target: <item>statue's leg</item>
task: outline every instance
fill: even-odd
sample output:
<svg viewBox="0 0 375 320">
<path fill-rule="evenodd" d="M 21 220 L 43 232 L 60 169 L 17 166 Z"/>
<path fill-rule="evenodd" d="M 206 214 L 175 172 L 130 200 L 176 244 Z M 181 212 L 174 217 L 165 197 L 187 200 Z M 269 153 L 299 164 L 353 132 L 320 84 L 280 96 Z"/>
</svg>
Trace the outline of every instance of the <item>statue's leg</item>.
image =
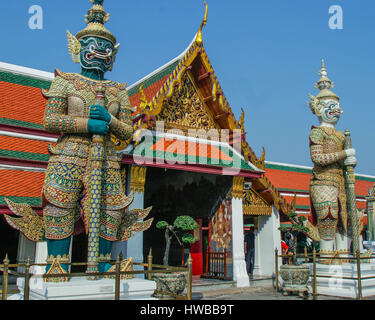
<svg viewBox="0 0 375 320">
<path fill-rule="evenodd" d="M 118 229 L 121 223 L 122 214 L 123 210 L 117 211 L 111 211 L 102 211 L 100 221 L 100 231 L 99 236 L 100 234 L 99 247 L 99 255 L 101 259 L 105 259 L 110 260 L 111 256 L 112 244 L 113 242 L 118 240 Z M 108 263 L 99 263 L 98 267 L 100 272 L 106 272 L 112 266 Z"/>
<path fill-rule="evenodd" d="M 62 262 L 70 262 L 69 255 L 71 238 L 74 228 L 74 224 L 75 210 L 57 207 L 51 204 L 47 204 L 43 210 L 43 215 L 46 231 L 45 235 L 47 242 L 48 255 L 46 272 L 48 272 L 54 259 L 60 259 L 62 268 L 66 271 L 68 271 L 68 265 Z"/>
<path fill-rule="evenodd" d="M 47 169 L 43 190 L 43 196 L 46 203 L 43 209 L 43 215 L 46 232 L 45 236 L 47 240 L 48 254 L 48 259 L 47 263 L 52 263 L 55 259 L 59 258 L 63 269 L 68 271 L 68 266 L 63 262 L 70 262 L 69 252 L 70 246 L 70 242 L 74 229 L 75 222 L 80 218 L 79 199 L 82 195 L 83 186 L 81 180 L 85 168 L 72 163 L 59 162 L 55 157 L 54 160 L 49 162 Z M 49 265 L 47 269 L 47 273 L 51 266 Z"/>
<path fill-rule="evenodd" d="M 333 186 L 312 186 L 310 191 L 311 195 L 312 202 L 317 216 L 318 222 L 317 226 L 318 228 L 321 240 L 320 243 L 320 255 L 322 259 L 319 261 L 322 263 L 326 263 L 324 256 L 328 257 L 333 255 L 335 250 L 335 238 L 337 229 L 338 219 L 338 211 L 339 207 L 338 202 L 338 189 Z"/>
<path fill-rule="evenodd" d="M 47 261 L 48 265 L 46 267 L 46 274 L 49 271 L 52 265 L 53 259 L 60 257 L 64 259 L 65 257 L 66 262 L 68 262 L 70 249 L 71 237 L 68 237 L 68 238 L 60 240 L 55 240 L 47 239 L 47 244 L 48 256 Z M 68 264 L 60 263 L 61 267 L 67 272 L 69 271 L 69 266 Z"/>
<path fill-rule="evenodd" d="M 109 259 L 110 259 L 110 257 L 112 246 L 112 242 L 101 237 L 99 239 L 99 254 L 100 258 Z M 101 272 L 106 272 L 110 269 L 112 265 L 110 263 L 106 262 L 100 262 L 98 265 L 98 271 Z"/>
<path fill-rule="evenodd" d="M 336 234 L 336 251 L 337 249 L 340 253 L 349 254 L 350 245 L 351 243 L 351 239 L 348 234 L 344 230 L 339 227 L 338 230 L 338 232 Z"/>
<path fill-rule="evenodd" d="M 104 163 L 102 172 L 103 178 L 102 199 L 105 199 L 104 206 L 101 211 L 100 220 L 100 227 L 99 234 L 100 238 L 99 245 L 99 258 L 110 260 L 113 242 L 118 241 L 119 235 L 119 230 L 125 210 L 124 206 L 126 203 L 125 191 L 123 187 L 121 174 L 119 169 L 114 168 L 111 166 Z M 105 263 L 99 263 L 98 268 L 100 272 L 107 272 L 113 265 L 103 262 Z"/>
</svg>

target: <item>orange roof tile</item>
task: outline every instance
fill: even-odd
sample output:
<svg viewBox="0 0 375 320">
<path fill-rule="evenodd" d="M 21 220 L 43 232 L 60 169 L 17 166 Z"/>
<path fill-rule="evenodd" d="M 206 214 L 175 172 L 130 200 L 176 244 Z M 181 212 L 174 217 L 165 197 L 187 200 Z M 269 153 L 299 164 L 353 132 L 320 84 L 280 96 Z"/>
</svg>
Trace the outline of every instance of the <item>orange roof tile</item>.
<svg viewBox="0 0 375 320">
<path fill-rule="evenodd" d="M 169 139 L 160 139 L 152 146 L 152 150 L 160 151 L 165 152 L 169 152 L 186 155 L 194 156 L 205 157 L 217 160 L 229 161 L 233 161 L 233 158 L 230 157 L 215 146 L 210 144 L 197 143 L 189 141 L 184 141 Z"/>
<path fill-rule="evenodd" d="M 170 74 L 168 74 L 168 75 L 146 88 L 142 88 L 146 96 L 148 102 L 150 102 L 160 89 L 168 78 L 169 78 Z M 139 113 L 140 97 L 140 93 L 138 92 L 133 95 L 129 97 L 130 103 L 132 107 L 137 107 L 137 111 L 133 112 L 133 116 Z"/>
<path fill-rule="evenodd" d="M 25 197 L 41 197 L 41 191 L 44 181 L 45 172 L 34 172 L 15 170 L 0 170 L 0 195 L 4 196 Z"/>
<path fill-rule="evenodd" d="M 41 125 L 43 121 L 44 111 L 46 103 L 46 100 L 43 96 L 40 88 L 30 87 L 22 85 L 0 81 L 0 118 L 4 118 L 33 123 Z"/>
<path fill-rule="evenodd" d="M 355 188 L 356 194 L 359 195 L 367 196 L 368 194 L 368 189 L 372 188 L 372 187 L 374 184 L 374 182 L 361 180 L 357 179 L 356 178 Z"/>
<path fill-rule="evenodd" d="M 310 198 L 308 197 L 298 197 L 297 195 L 296 202 L 296 206 L 310 206 Z M 294 196 L 284 196 L 286 195 L 282 196 L 291 204 L 293 202 Z"/>
<path fill-rule="evenodd" d="M 272 183 L 276 188 L 281 189 L 307 190 L 309 189 L 310 178 L 311 174 L 299 172 L 287 171 L 274 169 L 266 168 L 266 176 Z"/>
<path fill-rule="evenodd" d="M 48 154 L 48 146 L 49 142 L 41 141 L 34 140 L 21 138 L 5 136 L 0 136 L 0 149 L 5 150 L 9 150 L 23 152 L 27 152 L 41 154 Z"/>
</svg>

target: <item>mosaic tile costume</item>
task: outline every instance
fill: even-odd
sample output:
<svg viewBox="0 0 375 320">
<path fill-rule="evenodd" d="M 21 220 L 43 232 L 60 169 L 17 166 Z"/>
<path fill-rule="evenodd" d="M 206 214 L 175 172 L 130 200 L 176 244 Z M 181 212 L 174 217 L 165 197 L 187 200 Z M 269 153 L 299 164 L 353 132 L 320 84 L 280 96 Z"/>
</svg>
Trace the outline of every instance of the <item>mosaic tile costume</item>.
<svg viewBox="0 0 375 320">
<path fill-rule="evenodd" d="M 354 149 L 349 149 L 345 150 L 345 135 L 334 127 L 343 111 L 340 109 L 339 98 L 329 89 L 333 88 L 333 84 L 327 76 L 327 72 L 323 61 L 320 73 L 321 77 L 316 86 L 320 91 L 316 97 L 310 95 L 310 107 L 313 113 L 318 116 L 321 125 L 312 127 L 309 138 L 310 142 L 310 151 L 311 159 L 314 164 L 310 184 L 310 195 L 312 206 L 312 221 L 308 221 L 306 226 L 310 229 L 309 236 L 314 240 L 320 241 L 320 253 L 323 257 L 325 254 L 331 256 L 336 253 L 349 253 L 350 243 L 350 238 L 348 234 L 348 224 L 347 199 L 345 181 L 345 165 L 352 160 L 356 162 Z M 328 262 L 321 259 L 321 263 Z"/>
</svg>

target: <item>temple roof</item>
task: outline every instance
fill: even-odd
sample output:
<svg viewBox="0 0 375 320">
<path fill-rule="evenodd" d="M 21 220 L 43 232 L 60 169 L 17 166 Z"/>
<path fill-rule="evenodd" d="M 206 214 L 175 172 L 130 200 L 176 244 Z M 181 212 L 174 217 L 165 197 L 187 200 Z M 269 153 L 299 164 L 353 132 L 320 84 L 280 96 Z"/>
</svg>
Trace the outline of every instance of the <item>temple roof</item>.
<svg viewBox="0 0 375 320">
<path fill-rule="evenodd" d="M 310 180 L 312 173 L 312 167 L 296 165 L 266 161 L 266 177 L 270 179 L 277 188 L 281 195 L 291 204 L 296 194 L 296 211 L 298 214 L 308 216 L 310 213 L 311 201 L 310 203 L 309 190 Z M 369 190 L 375 183 L 375 176 L 356 174 L 355 191 L 356 191 L 357 207 L 362 210 L 366 209 L 366 198 L 368 195 Z M 365 224 L 367 224 L 367 217 L 365 214 Z"/>
</svg>

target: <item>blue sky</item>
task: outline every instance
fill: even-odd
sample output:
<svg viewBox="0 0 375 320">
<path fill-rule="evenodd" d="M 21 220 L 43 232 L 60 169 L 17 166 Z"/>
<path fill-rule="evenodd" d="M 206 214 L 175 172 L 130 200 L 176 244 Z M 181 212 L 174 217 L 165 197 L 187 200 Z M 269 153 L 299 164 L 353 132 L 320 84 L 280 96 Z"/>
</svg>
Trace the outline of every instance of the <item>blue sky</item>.
<svg viewBox="0 0 375 320">
<path fill-rule="evenodd" d="M 245 122 L 248 142 L 259 156 L 263 145 L 266 149 L 266 160 L 312 166 L 308 146 L 308 137 L 311 126 L 319 123 L 307 106 L 308 93 L 317 94 L 314 84 L 319 79 L 320 59 L 325 58 L 329 76 L 335 83 L 334 92 L 340 96 L 344 111 L 337 128 L 343 131 L 348 127 L 352 133 L 353 146 L 357 151 L 358 164 L 356 173 L 375 175 L 375 149 L 372 140 L 375 117 L 373 102 L 375 65 L 375 18 L 375 2 L 370 0 L 283 0 L 207 0 L 209 8 L 207 25 L 203 32 L 204 45 L 227 98 L 238 119 L 242 108 L 247 112 Z M 114 81 L 133 83 L 181 53 L 188 45 L 198 29 L 204 14 L 203 0 L 139 0 L 135 1 L 115 0 L 105 0 L 104 7 L 112 16 L 106 27 L 116 35 L 121 45 L 114 71 L 106 76 Z M 66 29 L 74 34 L 85 27 L 84 16 L 91 5 L 89 0 L 68 0 L 62 1 L 40 0 L 2 0 L 2 9 L 0 13 L 0 24 L 2 32 L 2 44 L 0 52 L 0 61 L 52 72 L 56 68 L 69 72 L 79 71 L 79 66 L 72 62 L 66 46 Z M 33 5 L 40 5 L 43 9 L 43 30 L 32 30 L 28 27 L 29 9 Z M 333 30 L 329 28 L 329 8 L 333 5 L 340 5 L 343 10 L 343 30 Z"/>
</svg>

